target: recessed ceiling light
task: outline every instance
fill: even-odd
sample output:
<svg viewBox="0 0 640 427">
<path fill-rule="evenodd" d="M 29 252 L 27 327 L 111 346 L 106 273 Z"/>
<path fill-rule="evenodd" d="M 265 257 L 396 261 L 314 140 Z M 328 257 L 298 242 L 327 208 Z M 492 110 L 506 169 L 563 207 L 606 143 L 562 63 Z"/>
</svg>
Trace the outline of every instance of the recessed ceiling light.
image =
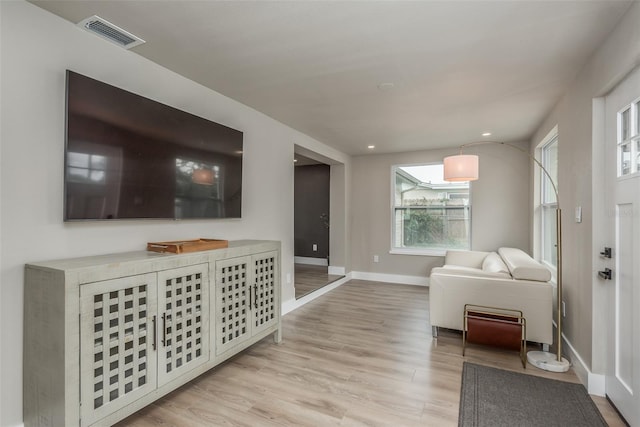
<svg viewBox="0 0 640 427">
<path fill-rule="evenodd" d="M 375 145 L 368 145 L 367 148 L 370 149 L 374 149 L 375 147 Z"/>
<path fill-rule="evenodd" d="M 395 86 L 395 84 L 391 82 L 386 82 L 382 83 L 377 86 L 379 90 L 383 91 L 387 91 L 393 89 Z"/>
<path fill-rule="evenodd" d="M 486 132 L 482 134 L 482 136 L 487 137 L 487 136 L 491 136 L 492 135 L 491 132 Z"/>
<path fill-rule="evenodd" d="M 298 159 L 295 159 L 293 160 L 295 164 L 296 163 L 298 162 Z"/>
</svg>

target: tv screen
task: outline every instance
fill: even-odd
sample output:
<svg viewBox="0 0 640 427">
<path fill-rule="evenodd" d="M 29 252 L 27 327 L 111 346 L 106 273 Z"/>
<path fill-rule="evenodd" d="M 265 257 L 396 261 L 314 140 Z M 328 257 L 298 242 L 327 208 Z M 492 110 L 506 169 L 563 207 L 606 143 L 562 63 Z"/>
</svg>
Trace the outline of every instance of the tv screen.
<svg viewBox="0 0 640 427">
<path fill-rule="evenodd" d="M 241 212 L 243 133 L 239 131 L 67 70 L 64 221 L 87 220 L 229 218 L 241 218 Z"/>
</svg>

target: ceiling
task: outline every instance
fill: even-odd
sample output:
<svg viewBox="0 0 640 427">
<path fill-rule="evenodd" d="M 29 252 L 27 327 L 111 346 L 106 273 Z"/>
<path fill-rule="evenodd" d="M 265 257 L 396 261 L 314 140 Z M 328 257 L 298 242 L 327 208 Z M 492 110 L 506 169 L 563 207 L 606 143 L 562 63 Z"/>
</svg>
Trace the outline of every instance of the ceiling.
<svg viewBox="0 0 640 427">
<path fill-rule="evenodd" d="M 370 1 L 143 1 L 48 0 L 31 2 L 75 23 L 95 14 L 147 41 L 132 51 L 216 91 L 252 107 L 324 143 L 352 155 L 397 152 L 447 147 L 482 139 L 481 133 L 492 132 L 491 139 L 509 142 L 528 140 L 568 87 L 594 50 L 602 43 L 630 6 L 630 1 Z"/>
</svg>

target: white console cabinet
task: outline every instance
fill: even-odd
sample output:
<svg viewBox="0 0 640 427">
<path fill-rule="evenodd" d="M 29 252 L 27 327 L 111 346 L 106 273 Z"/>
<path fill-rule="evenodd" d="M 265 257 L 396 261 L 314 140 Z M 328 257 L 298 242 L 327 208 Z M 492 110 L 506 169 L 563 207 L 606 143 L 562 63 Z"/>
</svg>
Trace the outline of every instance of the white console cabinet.
<svg viewBox="0 0 640 427">
<path fill-rule="evenodd" d="M 280 302 L 280 243 L 271 241 L 238 241 L 229 243 L 229 248 L 178 255 L 149 252 L 136 252 L 27 264 L 25 272 L 24 396 L 24 426 L 101 426 L 115 423 L 272 333 L 276 342 L 281 341 Z"/>
<path fill-rule="evenodd" d="M 216 261 L 216 283 L 215 290 L 216 294 L 217 318 L 215 322 L 217 339 L 216 346 L 216 355 L 220 356 L 230 351 L 235 353 L 234 349 L 246 341 L 273 327 L 279 321 L 275 303 L 278 291 L 276 277 L 279 277 L 278 252 L 271 252 L 257 255 L 220 260 Z"/>
</svg>

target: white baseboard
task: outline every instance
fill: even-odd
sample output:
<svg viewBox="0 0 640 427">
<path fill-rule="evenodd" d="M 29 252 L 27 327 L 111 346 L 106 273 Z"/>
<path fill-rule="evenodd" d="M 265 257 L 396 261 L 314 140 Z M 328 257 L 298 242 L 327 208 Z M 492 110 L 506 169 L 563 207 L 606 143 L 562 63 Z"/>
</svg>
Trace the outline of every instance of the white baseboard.
<svg viewBox="0 0 640 427">
<path fill-rule="evenodd" d="M 328 262 L 327 258 L 323 258 L 305 257 L 295 256 L 294 259 L 294 263 L 298 264 L 315 265 L 324 266 L 328 266 Z"/>
<path fill-rule="evenodd" d="M 345 267 L 335 266 L 329 266 L 328 269 L 328 274 L 331 275 L 343 275 L 343 277 L 346 273 L 346 271 Z"/>
<path fill-rule="evenodd" d="M 321 288 L 306 295 L 299 299 L 291 299 L 283 302 L 281 308 L 283 316 L 290 312 L 291 312 L 311 301 L 327 293 L 348 282 L 351 278 L 351 274 L 349 274 L 344 277 Z"/>
<path fill-rule="evenodd" d="M 588 385 L 587 389 L 589 394 L 605 397 L 606 395 L 606 388 L 605 384 L 606 376 L 602 374 L 596 374 L 589 372 L 588 381 Z"/>
<path fill-rule="evenodd" d="M 366 272 L 352 272 L 351 275 L 352 279 L 366 280 L 371 281 L 384 282 L 402 284 L 424 286 L 429 286 L 429 278 L 425 276 L 416 276 L 402 275 L 378 273 Z"/>
<path fill-rule="evenodd" d="M 565 350 L 563 353 L 571 362 L 573 369 L 577 376 L 590 394 L 604 397 L 606 393 L 605 382 L 605 375 L 591 372 L 579 354 L 563 333 L 563 347 Z"/>
</svg>

